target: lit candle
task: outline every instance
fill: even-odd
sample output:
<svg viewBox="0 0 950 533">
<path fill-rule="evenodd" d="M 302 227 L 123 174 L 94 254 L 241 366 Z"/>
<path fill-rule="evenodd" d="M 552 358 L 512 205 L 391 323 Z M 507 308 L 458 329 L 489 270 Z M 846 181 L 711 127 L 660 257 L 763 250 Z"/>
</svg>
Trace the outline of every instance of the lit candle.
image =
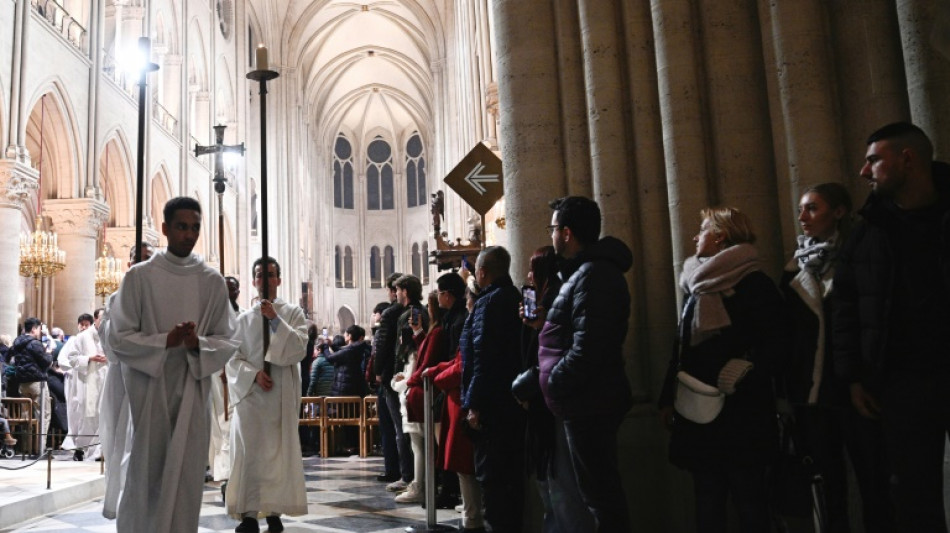
<svg viewBox="0 0 950 533">
<path fill-rule="evenodd" d="M 259 44 L 256 53 L 256 65 L 258 70 L 268 70 L 269 67 L 268 62 L 268 56 L 267 49 L 263 44 Z"/>
</svg>

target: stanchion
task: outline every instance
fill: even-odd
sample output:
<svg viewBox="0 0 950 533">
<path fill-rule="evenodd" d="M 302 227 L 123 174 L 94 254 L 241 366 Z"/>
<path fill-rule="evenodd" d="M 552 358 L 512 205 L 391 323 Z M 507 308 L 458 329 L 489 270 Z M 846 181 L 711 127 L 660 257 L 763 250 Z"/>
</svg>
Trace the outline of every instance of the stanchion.
<svg viewBox="0 0 950 533">
<path fill-rule="evenodd" d="M 425 526 L 409 526 L 404 530 L 408 533 L 439 532 L 459 531 L 453 527 L 437 523 L 436 511 L 435 450 L 433 401 L 432 378 L 425 375 L 423 380 L 424 400 L 424 442 L 425 464 L 425 492 L 426 522 Z"/>
</svg>

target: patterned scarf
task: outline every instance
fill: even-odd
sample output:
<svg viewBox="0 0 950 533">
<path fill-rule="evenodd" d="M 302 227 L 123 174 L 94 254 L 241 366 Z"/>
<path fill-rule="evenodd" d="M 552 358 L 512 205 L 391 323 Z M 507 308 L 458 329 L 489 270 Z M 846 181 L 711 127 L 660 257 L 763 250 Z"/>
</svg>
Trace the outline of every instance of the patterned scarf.
<svg viewBox="0 0 950 533">
<path fill-rule="evenodd" d="M 800 270 L 809 272 L 819 279 L 823 277 L 832 266 L 837 255 L 839 234 L 836 232 L 827 241 L 819 241 L 815 238 L 802 235 L 798 236 L 798 248 L 795 253 L 794 257 L 798 264 Z"/>
</svg>

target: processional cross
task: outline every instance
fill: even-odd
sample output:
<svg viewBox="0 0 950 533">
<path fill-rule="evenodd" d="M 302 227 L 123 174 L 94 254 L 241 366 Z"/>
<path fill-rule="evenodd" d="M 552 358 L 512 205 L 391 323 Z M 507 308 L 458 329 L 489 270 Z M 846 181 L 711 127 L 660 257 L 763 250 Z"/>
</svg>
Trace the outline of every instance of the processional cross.
<svg viewBox="0 0 950 533">
<path fill-rule="evenodd" d="M 223 155 L 227 153 L 237 153 L 243 156 L 245 151 L 244 142 L 237 145 L 224 145 L 223 141 L 225 126 L 220 124 L 213 127 L 215 134 L 215 144 L 210 146 L 203 146 L 196 144 L 194 151 L 196 157 L 209 154 L 214 154 L 214 189 L 217 194 L 218 202 L 218 226 L 219 270 L 222 276 L 225 276 L 224 248 L 224 220 L 223 197 L 226 186 Z"/>
</svg>

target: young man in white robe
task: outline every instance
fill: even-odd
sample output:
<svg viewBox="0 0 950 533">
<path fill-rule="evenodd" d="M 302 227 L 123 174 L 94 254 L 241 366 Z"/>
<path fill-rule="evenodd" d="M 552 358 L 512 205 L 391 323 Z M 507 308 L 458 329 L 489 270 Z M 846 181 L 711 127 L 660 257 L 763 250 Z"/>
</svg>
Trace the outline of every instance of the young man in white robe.
<svg viewBox="0 0 950 533">
<path fill-rule="evenodd" d="M 297 516 L 306 514 L 308 510 L 298 429 L 298 412 L 300 407 L 301 387 L 299 364 L 305 355 L 307 340 L 307 325 L 304 313 L 298 306 L 274 298 L 281 281 L 279 265 L 272 259 L 267 259 L 268 275 L 263 275 L 263 258 L 257 260 L 252 268 L 254 286 L 258 291 L 261 300 L 238 318 L 236 338 L 241 341 L 238 352 L 226 367 L 234 411 L 231 427 L 231 474 L 226 491 L 227 514 L 242 521 L 236 529 L 236 533 L 258 533 L 258 516 L 265 516 L 270 533 L 283 531 L 280 514 Z M 263 342 L 263 318 L 267 318 L 270 331 L 270 343 L 265 357 Z M 264 283 L 268 283 L 268 298 L 264 298 Z M 264 363 L 269 363 L 269 375 Z"/>
<path fill-rule="evenodd" d="M 80 332 L 69 339 L 59 353 L 58 360 L 61 368 L 67 371 L 65 390 L 67 409 L 68 433 L 62 444 L 63 450 L 74 450 L 74 460 L 95 459 L 100 458 L 99 433 L 99 404 L 107 371 L 107 360 L 103 352 L 97 327 L 102 310 L 97 308 L 94 316 L 87 314 L 80 315 L 78 320 Z"/>
<path fill-rule="evenodd" d="M 122 533 L 197 532 L 210 431 L 209 408 L 210 376 L 221 369 L 237 348 L 223 277 L 192 252 L 201 230 L 201 207 L 195 199 L 177 196 L 164 206 L 162 230 L 168 241 L 167 249 L 154 255 L 149 261 L 135 265 L 128 271 L 112 303 L 108 333 L 108 345 L 120 363 L 131 415 L 132 441 L 125 483 L 117 510 L 117 532 Z"/>
<path fill-rule="evenodd" d="M 99 326 L 100 340 L 108 362 L 107 372 L 100 405 L 100 448 L 105 464 L 106 490 L 103 499 L 103 516 L 109 519 L 116 519 L 118 503 L 125 480 L 131 448 L 131 427 L 129 403 L 122 377 L 121 365 L 108 344 L 109 311 L 117 293 L 113 293 L 108 298 L 104 312 L 100 315 Z M 148 261 L 154 253 L 154 247 L 148 243 L 142 243 L 141 262 Z M 135 262 L 135 245 L 130 250 L 130 256 L 127 265 L 128 270 Z"/>
</svg>

